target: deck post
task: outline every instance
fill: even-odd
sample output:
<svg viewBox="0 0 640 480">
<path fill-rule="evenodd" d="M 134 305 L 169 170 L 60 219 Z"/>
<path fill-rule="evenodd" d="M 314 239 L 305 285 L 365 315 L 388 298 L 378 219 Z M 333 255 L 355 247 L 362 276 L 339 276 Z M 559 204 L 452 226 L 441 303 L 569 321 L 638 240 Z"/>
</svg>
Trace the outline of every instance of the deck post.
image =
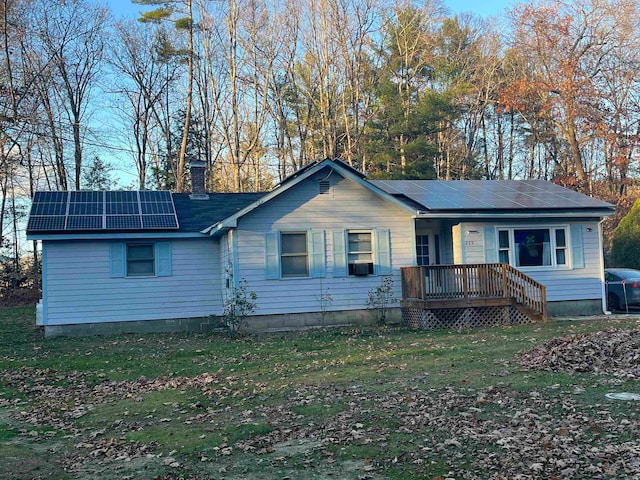
<svg viewBox="0 0 640 480">
<path fill-rule="evenodd" d="M 502 281 L 503 285 L 502 288 L 503 296 L 504 298 L 508 298 L 508 292 L 507 271 L 507 267 L 505 263 L 501 263 L 502 269 Z"/>
<path fill-rule="evenodd" d="M 467 276 L 468 272 L 467 265 L 462 265 L 463 285 L 463 298 L 467 298 L 469 297 L 468 286 L 468 278 Z"/>
</svg>

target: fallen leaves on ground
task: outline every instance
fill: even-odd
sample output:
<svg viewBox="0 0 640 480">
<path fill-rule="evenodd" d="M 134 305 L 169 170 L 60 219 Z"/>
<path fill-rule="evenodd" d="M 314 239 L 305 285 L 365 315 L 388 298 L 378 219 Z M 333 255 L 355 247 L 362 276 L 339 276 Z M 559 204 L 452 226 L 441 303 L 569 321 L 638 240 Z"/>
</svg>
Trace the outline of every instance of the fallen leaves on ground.
<svg viewBox="0 0 640 480">
<path fill-rule="evenodd" d="M 535 347 L 520 356 L 520 362 L 525 368 L 560 372 L 570 372 L 591 373 L 626 379 L 640 379 L 640 330 L 628 330 L 626 331 L 606 331 L 588 334 L 575 335 L 553 339 Z"/>
<path fill-rule="evenodd" d="M 147 392 L 191 388 L 202 393 L 204 401 L 193 405 L 175 404 L 187 429 L 202 424 L 211 429 L 221 429 L 224 424 L 269 424 L 270 432 L 219 445 L 205 453 L 194 452 L 201 462 L 219 462 L 222 469 L 233 468 L 234 459 L 241 455 L 269 459 L 269 465 L 285 465 L 288 459 L 304 451 L 306 469 L 339 463 L 342 448 L 372 448 L 380 454 L 375 458 L 365 458 L 363 472 L 367 475 L 403 466 L 419 474 L 445 462 L 448 477 L 457 479 L 620 478 L 640 479 L 640 425 L 635 404 L 627 413 L 615 411 L 605 399 L 586 406 L 580 398 L 590 386 L 577 383 L 568 391 L 560 391 L 553 385 L 522 391 L 511 390 L 503 383 L 479 389 L 455 388 L 431 389 L 426 378 L 384 382 L 384 387 L 328 384 L 316 385 L 290 385 L 291 393 L 285 402 L 272 406 L 266 386 L 216 372 L 198 375 L 127 381 L 96 380 L 85 373 L 21 368 L 0 372 L 0 379 L 30 400 L 0 400 L 2 406 L 11 407 L 15 418 L 32 427 L 19 432 L 39 442 L 52 430 L 73 439 L 74 451 L 65 452 L 60 461 L 68 472 L 81 472 L 90 461 L 116 466 L 136 458 L 148 458 L 186 478 L 196 478 L 182 473 L 183 459 L 178 452 L 163 452 L 160 443 L 127 441 L 126 433 L 145 428 L 136 421 L 119 420 L 105 428 L 92 431 L 78 427 L 78 422 L 94 405 L 123 399 L 142 400 Z M 637 379 L 640 338 L 638 331 L 619 331 L 558 338 L 535 347 L 521 356 L 522 365 L 529 369 L 591 373 L 621 379 Z M 233 409 L 221 401 L 228 397 L 248 395 L 265 395 L 265 406 Z M 174 417 L 158 417 L 147 421 L 168 424 Z M 316 412 L 325 408 L 330 414 L 305 414 L 307 407 Z"/>
</svg>

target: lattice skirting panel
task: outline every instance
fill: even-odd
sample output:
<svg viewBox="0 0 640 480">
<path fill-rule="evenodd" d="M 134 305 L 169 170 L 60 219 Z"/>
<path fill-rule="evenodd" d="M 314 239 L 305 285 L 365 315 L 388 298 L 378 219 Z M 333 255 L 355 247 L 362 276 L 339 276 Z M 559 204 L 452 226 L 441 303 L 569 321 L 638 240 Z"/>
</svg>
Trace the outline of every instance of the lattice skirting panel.
<svg viewBox="0 0 640 480">
<path fill-rule="evenodd" d="M 478 307 L 436 309 L 402 308 L 402 322 L 403 326 L 411 328 L 434 329 L 458 329 L 532 323 L 530 318 L 512 306 L 484 306 Z"/>
</svg>

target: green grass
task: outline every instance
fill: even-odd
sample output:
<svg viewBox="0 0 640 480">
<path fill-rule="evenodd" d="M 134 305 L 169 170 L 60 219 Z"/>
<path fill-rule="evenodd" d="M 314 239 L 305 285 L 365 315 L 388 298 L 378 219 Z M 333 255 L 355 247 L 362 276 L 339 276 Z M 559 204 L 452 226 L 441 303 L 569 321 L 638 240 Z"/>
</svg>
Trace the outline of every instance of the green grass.
<svg viewBox="0 0 640 480">
<path fill-rule="evenodd" d="M 501 446 L 491 432 L 519 435 L 513 422 L 524 410 L 523 425 L 563 434 L 574 415 L 581 422 L 569 449 L 619 447 L 638 438 L 638 404 L 605 402 L 604 394 L 613 390 L 638 391 L 638 380 L 625 380 L 613 385 L 594 375 L 523 370 L 517 355 L 552 337 L 611 329 L 640 328 L 638 318 L 591 321 L 551 321 L 545 324 L 504 327 L 481 330 L 424 332 L 393 329 L 334 329 L 230 339 L 221 335 L 166 334 L 44 339 L 35 325 L 33 308 L 0 309 L 0 453 L 0 463 L 12 464 L 11 478 L 83 478 L 98 471 L 101 478 L 122 478 L 122 471 L 134 478 L 333 478 L 381 478 L 402 479 L 447 477 L 489 478 L 480 461 L 499 458 L 491 468 L 509 478 L 511 461 L 534 462 L 534 458 L 510 458 L 522 454 Z M 537 438 L 530 450 L 544 457 Z M 611 474 L 602 474 L 603 479 L 621 475 L 618 464 Z M 549 478 L 556 472 L 543 471 Z"/>
</svg>

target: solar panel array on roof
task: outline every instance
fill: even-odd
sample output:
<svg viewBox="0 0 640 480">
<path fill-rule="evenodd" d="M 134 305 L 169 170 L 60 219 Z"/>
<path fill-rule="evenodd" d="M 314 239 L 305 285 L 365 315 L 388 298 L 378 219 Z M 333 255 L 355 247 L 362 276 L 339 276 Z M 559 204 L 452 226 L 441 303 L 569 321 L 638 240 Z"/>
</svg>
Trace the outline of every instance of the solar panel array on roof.
<svg viewBox="0 0 640 480">
<path fill-rule="evenodd" d="M 431 210 L 489 210 L 534 209 L 610 208 L 610 204 L 543 180 L 515 180 L 493 181 L 479 180 L 449 181 L 427 180 L 379 180 L 370 182 L 390 194 L 403 195 Z"/>
<path fill-rule="evenodd" d="M 86 191 L 74 191 L 70 192 L 36 192 L 32 202 L 31 212 L 27 227 L 27 231 L 85 231 L 108 230 L 153 230 L 178 229 L 178 221 L 171 193 L 167 191 L 110 191 L 106 192 Z"/>
</svg>

